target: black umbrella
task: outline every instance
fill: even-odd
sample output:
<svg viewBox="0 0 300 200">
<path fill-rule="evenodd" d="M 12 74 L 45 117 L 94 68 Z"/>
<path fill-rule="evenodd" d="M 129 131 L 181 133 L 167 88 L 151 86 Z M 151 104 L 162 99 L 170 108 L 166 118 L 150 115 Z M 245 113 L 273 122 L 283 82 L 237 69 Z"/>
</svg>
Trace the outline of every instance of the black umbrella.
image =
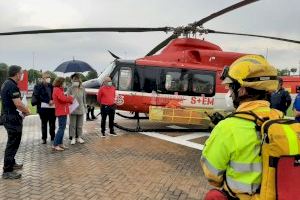
<svg viewBox="0 0 300 200">
<path fill-rule="evenodd" d="M 72 59 L 74 60 L 64 62 L 57 67 L 54 71 L 59 72 L 65 73 L 74 72 L 82 72 L 91 71 L 95 71 L 90 65 L 85 62 L 78 60 L 76 60 Z"/>
</svg>

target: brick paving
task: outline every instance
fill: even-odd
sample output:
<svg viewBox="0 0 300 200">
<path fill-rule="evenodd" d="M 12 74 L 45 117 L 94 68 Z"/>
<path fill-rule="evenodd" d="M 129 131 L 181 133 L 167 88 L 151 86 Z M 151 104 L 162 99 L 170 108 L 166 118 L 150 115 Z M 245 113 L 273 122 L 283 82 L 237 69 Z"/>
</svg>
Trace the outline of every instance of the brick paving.
<svg viewBox="0 0 300 200">
<path fill-rule="evenodd" d="M 125 133 L 119 130 L 120 137 L 110 137 L 103 139 L 98 136 L 100 126 L 99 121 L 86 122 L 84 127 L 85 133 L 83 137 L 87 143 L 73 145 L 67 150 L 63 152 L 52 152 L 49 144 L 45 145 L 41 144 L 40 122 L 38 116 L 27 117 L 24 124 L 22 142 L 17 157 L 17 161 L 22 162 L 24 166 L 21 180 L 6 180 L 0 179 L 0 199 L 37 199 L 41 200 L 52 199 L 64 199 L 68 200 L 83 199 L 88 199 L 92 200 L 101 199 L 105 200 L 112 199 L 135 199 L 139 200 L 150 199 L 164 200 L 169 199 L 189 200 L 196 199 L 203 199 L 203 196 L 209 188 L 201 170 L 199 164 L 199 160 L 201 151 L 135 133 Z M 3 168 L 3 154 L 6 143 L 6 132 L 2 125 L 0 128 L 0 168 Z M 66 130 L 65 143 L 68 143 L 68 134 Z"/>
</svg>

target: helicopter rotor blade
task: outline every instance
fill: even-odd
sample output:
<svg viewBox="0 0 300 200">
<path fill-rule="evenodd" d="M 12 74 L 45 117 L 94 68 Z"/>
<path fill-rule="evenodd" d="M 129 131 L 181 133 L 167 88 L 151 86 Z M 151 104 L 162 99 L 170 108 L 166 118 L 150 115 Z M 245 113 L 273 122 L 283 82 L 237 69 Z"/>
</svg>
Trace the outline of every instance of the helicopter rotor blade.
<svg viewBox="0 0 300 200">
<path fill-rule="evenodd" d="M 205 23 L 213 19 L 222 15 L 231 11 L 247 5 L 255 2 L 260 0 L 244 0 L 237 3 L 223 9 L 208 16 L 198 21 L 191 24 L 191 26 L 196 26 L 194 27 L 201 26 Z"/>
<path fill-rule="evenodd" d="M 209 29 L 205 29 L 206 33 L 224 34 L 231 35 L 247 36 L 263 38 L 276 40 L 288 42 L 293 43 L 300 44 L 300 41 L 289 39 L 277 37 L 261 35 L 249 34 L 239 33 L 227 32 L 217 31 Z"/>
<path fill-rule="evenodd" d="M 160 43 L 155 47 L 147 54 L 146 55 L 146 56 L 150 56 L 154 54 L 160 50 L 164 47 L 172 40 L 177 38 L 178 36 L 178 34 L 174 33 L 172 35 Z"/>
<path fill-rule="evenodd" d="M 151 28 L 139 27 L 141 28 L 135 27 L 105 27 L 101 28 L 79 28 L 59 29 L 50 29 L 36 30 L 22 31 L 8 32 L 4 32 L 0 33 L 0 36 L 11 35 L 16 35 L 35 34 L 40 34 L 59 33 L 67 33 L 86 32 L 167 32 L 172 30 L 174 28 L 168 27 L 161 27 Z"/>
<path fill-rule="evenodd" d="M 110 53 L 112 57 L 116 59 L 120 59 L 120 57 L 116 55 L 109 50 L 107 51 Z"/>
</svg>

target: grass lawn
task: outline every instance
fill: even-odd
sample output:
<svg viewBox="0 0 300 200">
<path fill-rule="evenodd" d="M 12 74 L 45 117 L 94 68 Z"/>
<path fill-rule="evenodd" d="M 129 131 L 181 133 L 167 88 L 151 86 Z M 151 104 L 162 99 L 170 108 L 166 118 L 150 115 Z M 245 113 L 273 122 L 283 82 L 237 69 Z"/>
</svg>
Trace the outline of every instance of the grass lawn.
<svg viewBox="0 0 300 200">
<path fill-rule="evenodd" d="M 32 106 L 31 103 L 31 98 L 27 98 L 28 105 L 30 110 L 31 114 L 37 114 L 36 107 L 37 106 Z M 0 101 L 0 106 L 1 104 L 1 99 Z"/>
</svg>

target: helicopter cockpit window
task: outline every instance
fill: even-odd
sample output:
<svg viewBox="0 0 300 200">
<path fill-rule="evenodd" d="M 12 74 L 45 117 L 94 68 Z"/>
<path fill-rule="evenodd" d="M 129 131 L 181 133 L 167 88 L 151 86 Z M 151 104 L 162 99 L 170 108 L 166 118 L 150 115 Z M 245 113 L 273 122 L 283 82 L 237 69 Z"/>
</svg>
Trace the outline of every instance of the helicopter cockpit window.
<svg viewBox="0 0 300 200">
<path fill-rule="evenodd" d="M 166 73 L 165 82 L 165 87 L 167 91 L 176 92 L 186 92 L 188 89 L 188 74 L 184 74 L 184 75 L 180 72 L 168 72 Z"/>
<path fill-rule="evenodd" d="M 214 77 L 212 75 L 208 74 L 195 74 L 193 75 L 192 90 L 193 92 L 199 94 L 213 94 L 214 90 Z"/>
<path fill-rule="evenodd" d="M 132 69 L 128 67 L 124 67 L 120 69 L 119 80 L 119 90 L 123 91 L 127 91 L 132 89 L 131 86 L 132 86 L 131 82 L 132 84 Z"/>
</svg>

